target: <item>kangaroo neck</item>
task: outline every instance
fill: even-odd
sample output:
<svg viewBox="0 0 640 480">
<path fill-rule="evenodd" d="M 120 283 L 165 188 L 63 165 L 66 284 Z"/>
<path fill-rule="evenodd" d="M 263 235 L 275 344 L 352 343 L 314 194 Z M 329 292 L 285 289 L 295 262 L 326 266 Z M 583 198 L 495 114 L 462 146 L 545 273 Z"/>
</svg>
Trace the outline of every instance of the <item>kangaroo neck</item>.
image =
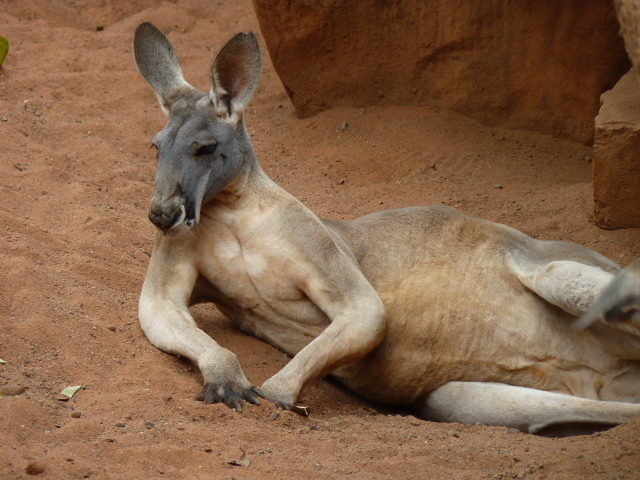
<svg viewBox="0 0 640 480">
<path fill-rule="evenodd" d="M 271 179 L 263 170 L 254 154 L 248 158 L 240 172 L 233 181 L 204 206 L 203 210 L 222 208 L 233 210 L 249 209 L 253 206 L 261 205 L 263 207 L 283 201 L 281 196 L 288 194 Z"/>
</svg>

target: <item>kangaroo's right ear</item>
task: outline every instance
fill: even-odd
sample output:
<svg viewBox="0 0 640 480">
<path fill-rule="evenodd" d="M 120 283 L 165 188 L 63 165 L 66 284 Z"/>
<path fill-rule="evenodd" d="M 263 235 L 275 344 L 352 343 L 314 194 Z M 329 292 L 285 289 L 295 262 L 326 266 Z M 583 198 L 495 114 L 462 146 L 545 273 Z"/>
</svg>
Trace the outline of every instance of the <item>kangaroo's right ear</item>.
<svg viewBox="0 0 640 480">
<path fill-rule="evenodd" d="M 171 44 L 165 35 L 153 24 L 145 22 L 137 27 L 134 37 L 134 54 L 139 71 L 155 91 L 165 112 L 168 112 L 173 102 L 181 95 L 187 91 L 193 89 L 184 79 L 178 58 Z"/>
</svg>

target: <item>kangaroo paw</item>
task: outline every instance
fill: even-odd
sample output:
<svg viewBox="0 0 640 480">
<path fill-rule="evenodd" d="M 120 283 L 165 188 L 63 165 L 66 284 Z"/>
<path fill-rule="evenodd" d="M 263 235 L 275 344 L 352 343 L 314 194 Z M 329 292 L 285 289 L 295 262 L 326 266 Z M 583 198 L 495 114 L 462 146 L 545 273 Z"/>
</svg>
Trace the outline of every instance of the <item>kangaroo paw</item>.
<svg viewBox="0 0 640 480">
<path fill-rule="evenodd" d="M 224 385 L 215 383 L 207 383 L 199 394 L 197 398 L 206 404 L 223 403 L 229 407 L 239 412 L 243 411 L 243 405 L 247 402 L 257 405 L 261 405 L 260 398 L 266 398 L 258 387 L 254 386 L 247 388 L 231 384 Z"/>
<path fill-rule="evenodd" d="M 636 260 L 620 273 L 605 290 L 591 308 L 575 325 L 580 329 L 584 329 L 599 321 L 613 326 L 624 324 L 631 330 L 637 330 L 640 337 L 640 260 Z"/>
</svg>

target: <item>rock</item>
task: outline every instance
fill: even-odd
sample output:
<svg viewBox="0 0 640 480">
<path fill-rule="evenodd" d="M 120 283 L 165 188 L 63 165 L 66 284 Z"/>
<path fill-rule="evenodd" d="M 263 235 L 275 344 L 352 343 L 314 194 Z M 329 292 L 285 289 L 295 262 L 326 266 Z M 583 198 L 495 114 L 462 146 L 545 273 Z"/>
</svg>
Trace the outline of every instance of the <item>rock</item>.
<svg viewBox="0 0 640 480">
<path fill-rule="evenodd" d="M 593 180 L 596 224 L 603 228 L 615 228 L 640 227 L 640 158 L 637 153 L 640 149 L 640 83 L 633 72 L 629 72 L 609 91 L 602 95 L 602 106 L 595 122 L 595 135 L 593 161 Z"/>
<path fill-rule="evenodd" d="M 640 0 L 614 0 L 614 4 L 617 16 L 620 26 L 620 32 L 624 40 L 625 47 L 634 66 L 638 77 L 640 79 L 640 44 Z"/>
<path fill-rule="evenodd" d="M 409 424 L 413 426 L 420 426 L 424 424 L 424 421 L 415 417 L 411 415 L 407 417 L 408 421 Z"/>
<path fill-rule="evenodd" d="M 46 470 L 46 465 L 40 462 L 33 462 L 28 464 L 25 470 L 26 474 L 34 476 L 35 475 L 39 475 L 45 472 Z"/>
<path fill-rule="evenodd" d="M 282 2 L 275 0 L 252 0 L 271 59 L 298 114 L 307 117 L 327 109 L 342 106 L 362 107 L 381 104 L 408 105 L 438 105 L 456 110 L 488 123 L 540 131 L 583 143 L 590 143 L 593 138 L 593 120 L 598 111 L 600 94 L 617 81 L 630 65 L 610 0 L 591 0 L 587 9 L 580 0 L 541 3 L 534 0 L 486 2 L 482 0 L 463 2 L 409 0 L 404 2 L 349 2 L 342 0 Z"/>
<path fill-rule="evenodd" d="M 6 385 L 1 387 L 1 391 L 2 395 L 7 396 L 16 396 L 22 394 L 26 389 L 26 387 L 19 385 Z"/>
<path fill-rule="evenodd" d="M 280 413 L 276 412 L 273 412 L 269 415 L 268 420 L 270 421 L 274 421 L 280 418 Z"/>
</svg>

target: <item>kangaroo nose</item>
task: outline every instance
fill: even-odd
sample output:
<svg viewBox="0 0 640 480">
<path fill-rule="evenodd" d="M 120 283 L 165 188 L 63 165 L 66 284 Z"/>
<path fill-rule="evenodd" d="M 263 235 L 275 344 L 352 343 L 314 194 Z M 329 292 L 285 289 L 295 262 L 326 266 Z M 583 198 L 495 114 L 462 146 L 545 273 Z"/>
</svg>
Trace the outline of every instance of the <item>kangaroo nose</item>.
<svg viewBox="0 0 640 480">
<path fill-rule="evenodd" d="M 152 206 L 148 216 L 150 221 L 156 226 L 165 232 L 179 224 L 184 218 L 185 213 L 184 211 L 184 207 L 169 210 Z"/>
</svg>

